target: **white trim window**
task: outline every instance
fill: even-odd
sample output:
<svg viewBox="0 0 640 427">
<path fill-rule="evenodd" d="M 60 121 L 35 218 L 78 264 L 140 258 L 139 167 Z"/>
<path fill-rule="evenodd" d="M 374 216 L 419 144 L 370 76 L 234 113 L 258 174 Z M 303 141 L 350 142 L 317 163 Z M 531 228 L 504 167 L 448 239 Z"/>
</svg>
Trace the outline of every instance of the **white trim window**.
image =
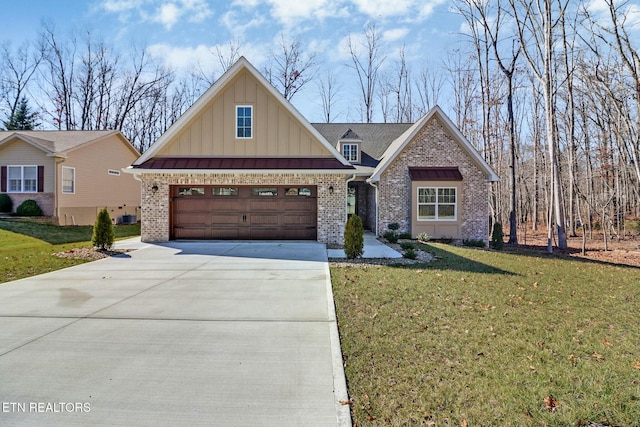
<svg viewBox="0 0 640 427">
<path fill-rule="evenodd" d="M 417 206 L 418 213 L 417 218 L 420 221 L 457 221 L 457 188 L 453 187 L 419 187 L 417 190 L 418 201 Z"/>
<path fill-rule="evenodd" d="M 253 138 L 253 106 L 247 105 L 237 105 L 236 108 L 236 139 L 249 139 Z"/>
<path fill-rule="evenodd" d="M 351 144 L 343 143 L 342 146 L 342 154 L 348 162 L 358 162 L 359 160 L 359 145 L 357 144 Z"/>
<path fill-rule="evenodd" d="M 27 166 L 7 166 L 7 190 L 11 193 L 36 193 L 38 186 L 38 166 L 29 165 Z"/>
<path fill-rule="evenodd" d="M 75 168 L 63 166 L 62 169 L 62 193 L 67 194 L 75 194 Z"/>
</svg>

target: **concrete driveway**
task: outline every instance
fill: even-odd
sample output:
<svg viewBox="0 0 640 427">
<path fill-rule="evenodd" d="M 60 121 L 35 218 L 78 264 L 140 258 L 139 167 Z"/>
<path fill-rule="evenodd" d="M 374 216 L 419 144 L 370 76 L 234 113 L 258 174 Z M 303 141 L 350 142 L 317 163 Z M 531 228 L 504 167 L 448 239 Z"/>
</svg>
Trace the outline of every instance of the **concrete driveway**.
<svg viewBox="0 0 640 427">
<path fill-rule="evenodd" d="M 142 248 L 127 254 L 0 285 L 0 425 L 26 425 L 229 426 L 350 426 L 349 408 L 339 402 L 347 399 L 325 245 L 313 242 L 174 242 L 160 245 L 136 244 Z"/>
</svg>

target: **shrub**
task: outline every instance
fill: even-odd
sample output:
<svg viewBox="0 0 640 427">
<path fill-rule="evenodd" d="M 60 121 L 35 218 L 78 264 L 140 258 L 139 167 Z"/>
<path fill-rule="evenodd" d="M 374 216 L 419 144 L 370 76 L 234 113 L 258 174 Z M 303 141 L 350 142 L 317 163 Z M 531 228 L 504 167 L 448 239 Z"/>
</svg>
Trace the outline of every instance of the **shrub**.
<svg viewBox="0 0 640 427">
<path fill-rule="evenodd" d="M 484 248 L 486 245 L 485 241 L 480 239 L 466 239 L 462 241 L 463 246 L 473 247 L 477 247 Z"/>
<path fill-rule="evenodd" d="M 428 242 L 431 238 L 426 232 L 422 232 L 417 235 L 417 240 L 422 243 L 424 243 Z"/>
<path fill-rule="evenodd" d="M 417 254 L 415 250 L 413 248 L 409 248 L 407 249 L 406 249 L 403 255 L 405 258 L 414 260 L 417 258 Z"/>
<path fill-rule="evenodd" d="M 411 242 L 401 242 L 400 245 L 402 249 L 406 250 L 410 249 L 414 249 L 415 247 L 413 243 Z"/>
<path fill-rule="evenodd" d="M 388 225 L 388 229 L 394 231 L 398 230 L 400 227 L 399 223 L 391 223 Z"/>
<path fill-rule="evenodd" d="M 16 210 L 16 214 L 19 216 L 42 216 L 43 214 L 42 210 L 38 205 L 36 201 L 30 199 L 24 201 Z"/>
<path fill-rule="evenodd" d="M 345 226 L 344 241 L 344 250 L 347 258 L 352 259 L 362 256 L 364 245 L 364 232 L 362 220 L 356 215 L 352 215 L 348 220 Z"/>
<path fill-rule="evenodd" d="M 8 195 L 3 193 L 4 194 L 0 194 L 0 212 L 10 212 L 12 211 L 13 203 L 11 199 Z"/>
<path fill-rule="evenodd" d="M 398 235 L 399 237 L 399 239 L 411 239 L 411 234 L 407 232 L 403 232 Z"/>
<path fill-rule="evenodd" d="M 106 208 L 103 208 L 99 213 L 94 224 L 92 240 L 93 245 L 101 250 L 110 249 L 114 240 L 114 231 L 112 221 Z"/>
<path fill-rule="evenodd" d="M 389 230 L 383 234 L 383 237 L 390 243 L 397 243 L 398 239 L 398 235 L 395 231 Z"/>
<path fill-rule="evenodd" d="M 491 237 L 490 246 L 495 249 L 498 250 L 502 249 L 504 245 L 504 235 L 501 223 L 494 223 Z"/>
</svg>

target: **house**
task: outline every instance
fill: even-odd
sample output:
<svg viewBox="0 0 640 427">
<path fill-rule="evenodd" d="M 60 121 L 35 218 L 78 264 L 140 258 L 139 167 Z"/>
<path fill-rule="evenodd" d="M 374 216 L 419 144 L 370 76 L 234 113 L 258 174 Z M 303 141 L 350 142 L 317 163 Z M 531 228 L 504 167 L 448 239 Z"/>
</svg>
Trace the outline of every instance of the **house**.
<svg viewBox="0 0 640 427">
<path fill-rule="evenodd" d="M 489 230 L 488 191 L 490 182 L 499 180 L 495 173 L 440 109 L 435 107 L 414 124 L 311 124 L 244 58 L 240 58 L 127 170 L 142 181 L 142 240 L 160 242 L 175 239 L 309 239 L 341 245 L 347 215 L 356 214 L 363 218 L 365 226 L 380 235 L 393 223 L 414 236 L 425 231 L 431 236 L 487 240 Z"/>
<path fill-rule="evenodd" d="M 36 201 L 46 216 L 53 217 L 55 223 L 62 225 L 92 225 L 100 209 L 107 207 L 112 218 L 129 222 L 138 215 L 140 204 L 140 182 L 130 175 L 122 173 L 121 169 L 129 165 L 140 155 L 120 131 L 0 131 L 0 192 L 8 194 L 12 200 L 14 211 L 25 200 L 32 199 Z"/>
</svg>

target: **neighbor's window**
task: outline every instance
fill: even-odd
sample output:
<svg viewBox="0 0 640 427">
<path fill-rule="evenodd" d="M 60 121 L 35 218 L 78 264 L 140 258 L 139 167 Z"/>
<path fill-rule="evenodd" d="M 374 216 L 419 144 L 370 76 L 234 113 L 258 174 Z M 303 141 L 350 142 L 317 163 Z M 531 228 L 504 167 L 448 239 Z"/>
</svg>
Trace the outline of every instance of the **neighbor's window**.
<svg viewBox="0 0 640 427">
<path fill-rule="evenodd" d="M 75 193 L 75 168 L 70 167 L 66 167 L 62 166 L 62 193 L 71 194 Z"/>
<path fill-rule="evenodd" d="M 346 160 L 350 161 L 351 162 L 357 162 L 359 161 L 358 156 L 359 149 L 358 144 L 343 144 L 342 147 L 342 153 Z"/>
<path fill-rule="evenodd" d="M 212 188 L 212 195 L 215 196 L 237 196 L 238 194 L 238 188 L 230 187 L 216 187 Z"/>
<path fill-rule="evenodd" d="M 252 106 L 236 106 L 236 122 L 237 126 L 236 137 L 239 139 L 247 139 L 252 138 L 252 134 L 253 116 L 252 112 L 253 108 Z"/>
<path fill-rule="evenodd" d="M 449 188 L 418 188 L 418 220 L 447 220 L 452 221 L 457 219 L 457 190 L 455 187 Z"/>
<path fill-rule="evenodd" d="M 8 192 L 16 192 L 33 193 L 37 192 L 38 166 L 7 166 Z"/>
</svg>

